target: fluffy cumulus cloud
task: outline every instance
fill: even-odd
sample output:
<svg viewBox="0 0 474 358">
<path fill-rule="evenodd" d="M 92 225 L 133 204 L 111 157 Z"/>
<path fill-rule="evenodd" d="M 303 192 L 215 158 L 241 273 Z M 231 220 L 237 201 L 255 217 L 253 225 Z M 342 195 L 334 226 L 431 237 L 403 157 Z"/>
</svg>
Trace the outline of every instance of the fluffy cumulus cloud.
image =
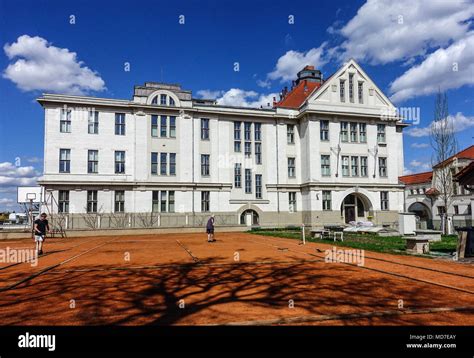
<svg viewBox="0 0 474 358">
<path fill-rule="evenodd" d="M 225 106 L 230 106 L 254 108 L 271 108 L 273 104 L 273 98 L 278 96 L 276 93 L 264 94 L 260 94 L 254 91 L 248 91 L 236 88 L 233 88 L 227 91 L 219 91 L 201 90 L 196 93 L 203 98 L 207 98 L 216 99 L 217 104 Z M 270 104 L 270 107 L 267 106 Z"/>
<path fill-rule="evenodd" d="M 85 66 L 83 62 L 77 59 L 77 54 L 65 48 L 56 47 L 43 38 L 37 36 L 33 37 L 26 35 L 22 35 L 13 43 L 4 45 L 4 52 L 11 62 L 3 72 L 3 77 L 10 80 L 17 85 L 17 87 L 24 91 L 34 91 L 36 90 L 50 92 L 79 95 L 86 94 L 92 91 L 102 91 L 106 89 L 104 81 L 96 72 Z"/>
<path fill-rule="evenodd" d="M 467 130 L 472 130 L 474 127 L 474 116 L 465 116 L 463 113 L 459 112 L 455 115 L 448 116 L 446 120 L 451 123 L 447 123 L 454 129 L 454 132 L 461 132 Z M 431 128 L 437 123 L 431 122 L 429 126 L 423 127 L 416 127 L 408 129 L 405 133 L 409 136 L 414 137 L 424 137 L 429 136 L 431 132 Z"/>
<path fill-rule="evenodd" d="M 35 186 L 40 174 L 33 166 L 16 166 L 10 162 L 0 162 L 0 193 L 16 192 L 16 186 Z"/>
<path fill-rule="evenodd" d="M 474 85 L 474 31 L 471 31 L 463 38 L 455 42 L 446 48 L 441 48 L 426 57 L 424 61 L 408 70 L 394 81 L 390 84 L 391 99 L 395 102 L 400 102 L 409 98 L 436 93 L 439 89 L 444 90 L 458 88 L 465 85 Z"/>
<path fill-rule="evenodd" d="M 474 3 L 464 0 L 414 0 L 368 0 L 358 11 L 356 15 L 338 31 L 345 39 L 340 47 L 341 59 L 353 58 L 373 64 L 384 64 L 405 59 L 410 63 L 412 57 L 425 55 L 429 49 L 447 45 L 464 37 L 468 30 L 470 24 L 469 20 L 474 16 Z"/>
</svg>

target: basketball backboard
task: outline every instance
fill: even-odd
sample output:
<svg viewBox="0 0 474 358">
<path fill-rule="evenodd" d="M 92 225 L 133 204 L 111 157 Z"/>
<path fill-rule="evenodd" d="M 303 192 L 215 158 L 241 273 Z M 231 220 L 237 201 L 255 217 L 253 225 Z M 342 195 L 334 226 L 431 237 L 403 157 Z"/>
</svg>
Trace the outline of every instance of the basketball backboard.
<svg viewBox="0 0 474 358">
<path fill-rule="evenodd" d="M 32 202 L 35 203 L 42 203 L 44 199 L 44 190 L 42 187 L 38 186 L 20 186 L 18 187 L 17 188 L 17 201 L 19 204 Z"/>
</svg>

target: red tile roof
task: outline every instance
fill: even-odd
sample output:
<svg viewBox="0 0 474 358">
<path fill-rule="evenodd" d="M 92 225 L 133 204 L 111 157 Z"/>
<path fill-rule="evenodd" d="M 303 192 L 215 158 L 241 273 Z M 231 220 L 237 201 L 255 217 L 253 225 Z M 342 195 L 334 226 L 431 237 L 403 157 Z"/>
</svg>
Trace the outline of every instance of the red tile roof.
<svg viewBox="0 0 474 358">
<path fill-rule="evenodd" d="M 317 82 L 312 82 L 305 80 L 303 80 L 295 87 L 279 102 L 275 104 L 275 107 L 281 107 L 288 108 L 297 109 L 303 104 L 306 99 L 313 91 L 321 86 L 321 84 Z"/>
<path fill-rule="evenodd" d="M 474 160 L 474 145 L 471 145 L 471 146 L 455 154 L 444 161 L 436 165 L 435 167 L 439 167 L 444 165 L 451 161 L 455 158 L 460 159 L 470 159 Z"/>
<path fill-rule="evenodd" d="M 426 183 L 431 182 L 432 178 L 432 172 L 422 172 L 424 173 L 411 174 L 413 175 L 400 176 L 399 179 L 402 183 L 409 185 Z"/>
</svg>

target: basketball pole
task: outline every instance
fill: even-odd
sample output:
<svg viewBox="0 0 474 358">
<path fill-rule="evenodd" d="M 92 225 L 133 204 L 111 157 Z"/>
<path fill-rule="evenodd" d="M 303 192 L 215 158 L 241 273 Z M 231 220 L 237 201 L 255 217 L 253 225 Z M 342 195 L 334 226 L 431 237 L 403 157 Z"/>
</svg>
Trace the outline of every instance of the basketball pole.
<svg viewBox="0 0 474 358">
<path fill-rule="evenodd" d="M 34 224 L 32 208 L 33 203 L 33 199 L 30 199 L 30 206 L 29 210 L 30 216 L 31 232 L 31 238 L 34 239 Z"/>
</svg>

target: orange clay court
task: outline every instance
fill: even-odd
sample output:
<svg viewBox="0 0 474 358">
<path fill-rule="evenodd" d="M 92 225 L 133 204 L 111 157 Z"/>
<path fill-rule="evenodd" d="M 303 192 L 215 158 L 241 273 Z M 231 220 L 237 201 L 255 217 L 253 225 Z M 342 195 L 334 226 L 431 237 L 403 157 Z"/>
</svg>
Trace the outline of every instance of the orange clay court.
<svg viewBox="0 0 474 358">
<path fill-rule="evenodd" d="M 325 262 L 325 250 L 333 248 L 331 243 L 308 243 L 304 246 L 293 240 L 242 233 L 218 233 L 216 243 L 207 243 L 206 234 L 173 234 L 46 239 L 45 255 L 39 258 L 38 265 L 0 263 L 0 316 L 2 325 L 208 325 L 219 324 L 266 325 L 474 325 L 474 265 L 422 258 L 366 252 L 364 265 Z M 34 248 L 34 244 L 30 239 L 0 241 L 0 249 Z"/>
</svg>

